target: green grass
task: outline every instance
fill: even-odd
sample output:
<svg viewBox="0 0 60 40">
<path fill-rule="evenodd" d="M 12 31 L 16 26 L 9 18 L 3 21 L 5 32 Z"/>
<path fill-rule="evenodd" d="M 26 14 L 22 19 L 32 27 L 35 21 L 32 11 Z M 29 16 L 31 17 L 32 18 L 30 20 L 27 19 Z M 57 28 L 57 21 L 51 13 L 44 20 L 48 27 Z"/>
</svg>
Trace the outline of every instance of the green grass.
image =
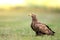
<svg viewBox="0 0 60 40">
<path fill-rule="evenodd" d="M 47 13 L 37 13 L 37 17 L 40 22 L 47 24 L 50 28 L 56 32 L 54 36 L 50 36 L 46 35 L 42 36 L 37 36 L 36 38 L 35 33 L 31 28 L 30 25 L 31 21 L 31 17 L 28 16 L 28 13 L 19 13 L 21 14 L 17 13 L 14 15 L 10 14 L 12 15 L 7 15 L 3 16 L 5 15 L 1 16 L 0 17 L 0 40 L 60 40 L 60 15 L 59 17 L 60 14 L 55 14 L 51 13 L 45 14 Z"/>
</svg>

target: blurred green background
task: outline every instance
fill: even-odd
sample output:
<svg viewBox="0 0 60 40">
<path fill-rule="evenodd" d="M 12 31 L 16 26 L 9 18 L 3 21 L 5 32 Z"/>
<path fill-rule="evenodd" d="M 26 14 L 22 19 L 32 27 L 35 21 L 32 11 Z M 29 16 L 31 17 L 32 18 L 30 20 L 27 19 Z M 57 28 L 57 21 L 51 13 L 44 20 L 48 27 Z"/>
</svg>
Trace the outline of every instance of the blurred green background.
<svg viewBox="0 0 60 40">
<path fill-rule="evenodd" d="M 42 1 L 42 0 L 38 0 L 36 1 L 36 0 L 31 0 L 31 1 L 28 1 L 28 0 L 27 1 L 25 0 L 24 2 L 22 0 L 19 1 L 17 1 L 18 4 L 16 5 L 16 0 L 15 0 L 15 2 L 11 0 L 11 1 L 7 1 L 7 0 L 4 1 L 4 0 L 2 1 L 0 0 L 0 2 L 2 2 L 0 3 L 0 40 L 60 40 L 60 7 L 59 6 L 60 3 L 59 3 L 59 0 L 49 0 L 49 1 L 48 0 L 44 0 Z M 52 30 L 56 32 L 54 36 L 48 36 L 48 35 L 44 35 L 44 36 L 38 36 L 37 37 L 35 36 L 35 32 L 31 29 L 30 24 L 31 24 L 31 17 L 30 16 L 28 16 L 32 11 L 34 13 L 37 15 L 37 18 L 40 22 L 47 24 Z M 6 4 L 6 3 L 10 2 L 10 5 L 9 4 Z M 27 6 L 27 2 L 29 5 Z M 25 4 L 25 1 L 26 1 L 26 4 Z M 18 2 L 20 2 L 19 4 Z M 1 3 L 3 3 L 1 4 Z M 13 4 L 13 6 L 12 5 Z M 57 5 L 57 4 L 59 4 Z M 41 2 L 41 3 L 40 3 Z M 4 3 L 5 3 L 5 4 Z"/>
</svg>

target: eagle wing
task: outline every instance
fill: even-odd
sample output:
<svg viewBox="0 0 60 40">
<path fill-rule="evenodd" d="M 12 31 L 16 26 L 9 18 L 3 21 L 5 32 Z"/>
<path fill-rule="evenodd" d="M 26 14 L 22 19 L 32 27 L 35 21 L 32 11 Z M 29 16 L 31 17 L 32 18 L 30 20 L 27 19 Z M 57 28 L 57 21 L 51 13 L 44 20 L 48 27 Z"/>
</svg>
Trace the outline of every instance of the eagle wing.
<svg viewBox="0 0 60 40">
<path fill-rule="evenodd" d="M 52 32 L 46 25 L 41 23 L 37 23 L 36 25 L 35 23 L 35 27 L 37 27 L 39 31 L 43 32 L 41 33 L 52 34 Z"/>
</svg>

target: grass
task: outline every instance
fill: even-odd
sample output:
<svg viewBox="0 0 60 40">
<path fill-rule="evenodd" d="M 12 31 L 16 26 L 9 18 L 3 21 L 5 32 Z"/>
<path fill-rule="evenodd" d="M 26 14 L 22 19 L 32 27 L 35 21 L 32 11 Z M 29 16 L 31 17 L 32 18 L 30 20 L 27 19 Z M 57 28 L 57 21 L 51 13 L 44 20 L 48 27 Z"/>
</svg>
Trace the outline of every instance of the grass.
<svg viewBox="0 0 60 40">
<path fill-rule="evenodd" d="M 1 15 L 0 18 L 0 40 L 60 40 L 60 15 L 59 17 L 60 14 L 56 14 L 50 13 L 46 14 L 48 13 L 40 13 L 42 14 L 38 13 L 37 12 L 37 17 L 40 22 L 47 24 L 50 28 L 56 32 L 54 36 L 50 36 L 46 35 L 42 36 L 37 36 L 36 38 L 35 33 L 31 28 L 30 25 L 31 21 L 31 17 L 28 16 L 28 13 L 17 13 L 16 11 L 15 15 L 13 11 L 13 16 L 11 11 L 11 14 L 7 15 Z M 1 14 L 2 14 L 2 13 L 1 12 Z"/>
</svg>

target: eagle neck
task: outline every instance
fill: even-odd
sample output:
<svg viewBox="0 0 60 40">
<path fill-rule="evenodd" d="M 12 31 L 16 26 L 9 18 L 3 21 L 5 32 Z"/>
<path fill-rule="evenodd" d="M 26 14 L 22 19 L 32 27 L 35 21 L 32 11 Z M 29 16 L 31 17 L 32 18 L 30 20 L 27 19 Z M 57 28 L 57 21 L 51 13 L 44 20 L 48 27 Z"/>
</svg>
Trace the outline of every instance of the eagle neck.
<svg viewBox="0 0 60 40">
<path fill-rule="evenodd" d="M 37 18 L 32 18 L 32 22 L 37 22 Z"/>
</svg>

